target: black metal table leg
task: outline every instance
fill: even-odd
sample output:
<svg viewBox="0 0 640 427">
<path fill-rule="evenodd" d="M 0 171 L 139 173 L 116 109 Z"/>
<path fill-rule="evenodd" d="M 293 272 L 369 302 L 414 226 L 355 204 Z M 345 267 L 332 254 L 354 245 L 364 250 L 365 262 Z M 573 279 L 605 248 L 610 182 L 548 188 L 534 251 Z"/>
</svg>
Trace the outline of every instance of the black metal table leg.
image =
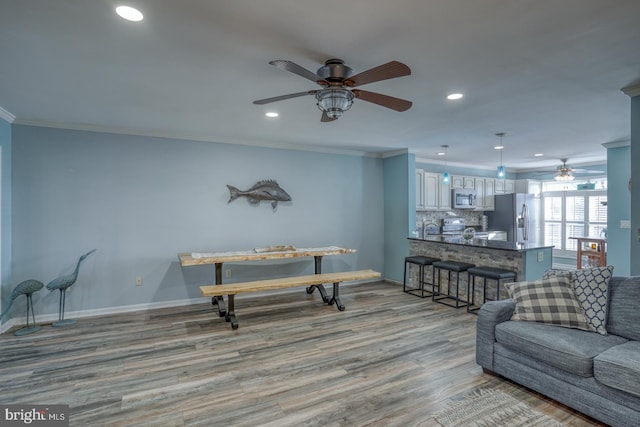
<svg viewBox="0 0 640 427">
<path fill-rule="evenodd" d="M 335 301 L 337 307 L 339 311 L 343 311 L 345 310 L 345 306 L 341 303 L 341 301 L 339 297 L 339 282 L 334 282 L 333 285 L 333 295 L 329 301 L 328 304 L 332 306 Z"/>
<path fill-rule="evenodd" d="M 235 315 L 235 305 L 234 296 L 236 295 L 228 295 L 228 310 L 225 316 L 225 320 L 231 324 L 232 329 L 237 329 L 239 325 Z"/>
<path fill-rule="evenodd" d="M 223 294 L 222 295 L 212 297 L 212 305 L 217 305 L 218 309 L 218 313 L 220 317 L 225 317 L 226 311 Z M 222 263 L 215 263 L 215 285 L 222 285 Z"/>
<path fill-rule="evenodd" d="M 318 289 L 324 303 L 329 303 L 330 300 L 324 287 L 321 283 L 320 285 L 313 285 L 306 288 L 306 292 L 309 294 L 313 293 L 315 289 Z M 321 270 L 322 256 L 318 255 L 314 257 L 314 270 L 315 274 L 321 274 Z"/>
</svg>

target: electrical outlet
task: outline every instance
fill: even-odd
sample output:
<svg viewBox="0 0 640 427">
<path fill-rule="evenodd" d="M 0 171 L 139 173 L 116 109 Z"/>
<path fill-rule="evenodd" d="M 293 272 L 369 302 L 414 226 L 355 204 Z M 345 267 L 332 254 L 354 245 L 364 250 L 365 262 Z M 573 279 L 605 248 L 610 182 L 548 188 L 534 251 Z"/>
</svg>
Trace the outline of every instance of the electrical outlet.
<svg viewBox="0 0 640 427">
<path fill-rule="evenodd" d="M 143 280 L 142 276 L 137 276 L 135 280 L 135 284 L 138 286 L 141 286 L 143 282 Z"/>
<path fill-rule="evenodd" d="M 225 272 L 225 276 L 226 278 L 230 278 L 232 277 L 232 273 L 231 269 L 226 269 Z"/>
<path fill-rule="evenodd" d="M 539 262 L 543 262 L 544 258 L 544 253 L 542 252 L 538 252 L 537 255 L 537 261 Z"/>
</svg>

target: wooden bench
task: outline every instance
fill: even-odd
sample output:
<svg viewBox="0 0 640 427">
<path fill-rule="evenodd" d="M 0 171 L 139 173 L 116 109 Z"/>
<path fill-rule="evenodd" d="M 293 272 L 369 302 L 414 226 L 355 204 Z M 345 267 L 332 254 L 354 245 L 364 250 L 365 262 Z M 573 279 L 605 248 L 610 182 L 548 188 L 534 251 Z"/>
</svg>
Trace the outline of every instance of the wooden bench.
<svg viewBox="0 0 640 427">
<path fill-rule="evenodd" d="M 372 270 L 359 270 L 357 271 L 317 274 L 302 276 L 290 277 L 229 284 L 212 285 L 200 286 L 201 294 L 206 297 L 220 297 L 224 295 L 228 295 L 228 305 L 225 318 L 227 322 L 230 322 L 233 329 L 238 329 L 238 323 L 235 314 L 235 307 L 234 296 L 237 294 L 272 290 L 303 286 L 307 286 L 307 293 L 312 294 L 315 285 L 320 287 L 325 283 L 333 283 L 333 295 L 328 301 L 322 300 L 332 306 L 335 301 L 338 310 L 342 311 L 346 308 L 341 302 L 339 296 L 339 286 L 340 282 L 379 278 L 381 274 Z"/>
</svg>

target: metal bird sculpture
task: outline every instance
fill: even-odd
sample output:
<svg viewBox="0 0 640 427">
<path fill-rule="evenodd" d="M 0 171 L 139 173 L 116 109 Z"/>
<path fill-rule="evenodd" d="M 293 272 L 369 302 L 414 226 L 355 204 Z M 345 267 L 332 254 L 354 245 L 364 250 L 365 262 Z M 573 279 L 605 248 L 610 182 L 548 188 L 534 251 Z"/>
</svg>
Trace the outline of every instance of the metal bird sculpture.
<svg viewBox="0 0 640 427">
<path fill-rule="evenodd" d="M 9 304 L 5 311 L 3 312 L 1 317 L 5 317 L 9 312 L 14 301 L 21 295 L 26 295 L 27 299 L 27 325 L 13 333 L 17 336 L 30 334 L 38 331 L 41 329 L 39 325 L 36 325 L 34 310 L 33 309 L 32 294 L 42 289 L 44 285 L 42 282 L 35 280 L 27 280 L 18 284 L 13 290 L 10 296 Z M 33 319 L 33 325 L 29 325 L 29 316 L 30 312 Z"/>
<path fill-rule="evenodd" d="M 75 320 L 71 319 L 64 319 L 64 315 L 66 296 L 66 290 L 74 284 L 78 275 L 80 265 L 84 259 L 97 250 L 93 249 L 80 257 L 73 273 L 59 277 L 49 282 L 46 286 L 50 291 L 59 290 L 60 292 L 59 307 L 59 320 L 52 323 L 52 326 L 57 327 L 68 325 L 75 323 Z"/>
</svg>

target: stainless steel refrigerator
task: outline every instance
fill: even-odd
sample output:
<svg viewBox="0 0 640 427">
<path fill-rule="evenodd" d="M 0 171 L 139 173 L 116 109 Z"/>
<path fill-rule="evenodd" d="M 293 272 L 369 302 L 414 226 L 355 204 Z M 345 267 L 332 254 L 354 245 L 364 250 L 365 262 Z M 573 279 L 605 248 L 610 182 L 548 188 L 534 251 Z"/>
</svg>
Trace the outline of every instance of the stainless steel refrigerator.
<svg viewBox="0 0 640 427">
<path fill-rule="evenodd" d="M 494 211 L 490 212 L 486 212 L 488 219 L 488 225 L 490 230 L 507 232 L 507 241 L 522 243 L 537 243 L 540 229 L 540 213 L 539 202 L 533 194 L 516 193 L 495 195 Z"/>
</svg>

